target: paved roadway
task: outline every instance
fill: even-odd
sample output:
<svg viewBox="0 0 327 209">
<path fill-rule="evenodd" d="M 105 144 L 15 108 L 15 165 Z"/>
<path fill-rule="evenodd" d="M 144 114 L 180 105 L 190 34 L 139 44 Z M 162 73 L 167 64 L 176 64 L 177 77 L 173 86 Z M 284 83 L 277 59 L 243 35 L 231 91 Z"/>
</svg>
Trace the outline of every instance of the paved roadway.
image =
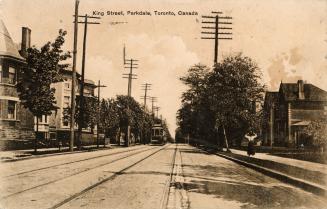
<svg viewBox="0 0 327 209">
<path fill-rule="evenodd" d="M 314 209 L 327 208 L 327 203 L 325 199 L 266 176 L 255 171 L 214 155 L 209 154 L 187 145 L 176 145 L 172 144 L 164 146 L 140 146 L 66 155 L 62 155 L 5 163 L 0 164 L 0 208 L 6 209 L 51 208 L 72 209 L 76 208 L 137 209 L 148 209 L 159 208 L 171 209 L 175 208 L 206 209 L 212 208 L 216 209 L 241 208 L 310 208 Z"/>
</svg>

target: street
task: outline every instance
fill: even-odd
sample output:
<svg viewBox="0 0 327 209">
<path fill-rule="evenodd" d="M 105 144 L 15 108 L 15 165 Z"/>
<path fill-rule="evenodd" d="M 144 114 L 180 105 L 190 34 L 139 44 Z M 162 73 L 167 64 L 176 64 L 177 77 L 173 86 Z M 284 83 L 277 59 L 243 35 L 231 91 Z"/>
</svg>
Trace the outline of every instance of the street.
<svg viewBox="0 0 327 209">
<path fill-rule="evenodd" d="M 133 208 L 137 209 L 164 208 L 189 208 L 193 209 L 206 208 L 310 208 L 314 209 L 326 208 L 327 203 L 323 198 L 281 182 L 228 160 L 184 144 L 168 144 L 163 146 L 153 146 L 145 145 L 65 155 L 58 155 L 4 163 L 0 165 L 1 173 L 0 204 L 3 209 L 54 208 L 109 208 L 120 209 Z"/>
</svg>

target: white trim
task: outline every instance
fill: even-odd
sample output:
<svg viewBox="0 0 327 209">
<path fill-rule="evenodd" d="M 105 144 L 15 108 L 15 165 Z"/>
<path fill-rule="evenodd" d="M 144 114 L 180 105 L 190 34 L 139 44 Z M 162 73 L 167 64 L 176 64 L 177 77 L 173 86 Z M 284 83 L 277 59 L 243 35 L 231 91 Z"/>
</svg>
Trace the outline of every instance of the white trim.
<svg viewBox="0 0 327 209">
<path fill-rule="evenodd" d="M 20 99 L 17 97 L 4 96 L 0 96 L 0 100 L 8 100 L 20 102 Z"/>
</svg>

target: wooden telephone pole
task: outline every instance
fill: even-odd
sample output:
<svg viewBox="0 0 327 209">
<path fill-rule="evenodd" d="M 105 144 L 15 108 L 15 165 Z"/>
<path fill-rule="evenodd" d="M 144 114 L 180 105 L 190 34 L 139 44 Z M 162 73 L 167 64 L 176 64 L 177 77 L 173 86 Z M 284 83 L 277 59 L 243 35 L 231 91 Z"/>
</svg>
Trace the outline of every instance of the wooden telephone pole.
<svg viewBox="0 0 327 209">
<path fill-rule="evenodd" d="M 82 63 L 81 82 L 80 93 L 79 98 L 79 112 L 78 131 L 78 148 L 80 148 L 81 144 L 81 138 L 83 125 L 84 119 L 84 86 L 85 68 L 86 44 L 87 30 L 87 26 L 90 24 L 101 24 L 97 22 L 89 22 L 88 20 L 89 18 L 94 19 L 100 19 L 100 17 L 98 17 L 88 16 L 87 14 L 83 16 L 79 15 L 77 16 L 84 18 L 84 23 L 83 21 L 79 21 L 76 23 L 80 23 L 84 24 L 84 33 L 83 46 Z"/>
<path fill-rule="evenodd" d="M 154 102 L 157 102 L 157 97 L 150 97 L 152 105 L 151 110 L 153 117 L 154 115 L 154 110 L 155 106 L 154 108 Z"/>
<path fill-rule="evenodd" d="M 100 101 L 100 89 L 104 87 L 108 87 L 104 85 L 101 85 L 100 81 L 99 79 L 97 87 L 98 89 L 98 109 L 97 124 L 97 148 L 99 148 L 99 131 L 100 117 L 100 113 L 101 115 L 100 110 L 101 104 L 100 103 L 101 99 Z M 104 145 L 105 147 L 105 143 L 104 141 Z"/>
<path fill-rule="evenodd" d="M 74 29 L 74 36 L 73 53 L 73 57 L 72 76 L 72 82 L 71 101 L 71 107 L 70 126 L 70 151 L 72 152 L 74 147 L 75 131 L 75 104 L 76 92 L 75 88 L 76 84 L 76 65 L 77 47 L 78 27 L 78 12 L 79 0 L 76 0 L 75 2 Z"/>
<path fill-rule="evenodd" d="M 158 119 L 159 117 L 158 111 L 160 110 L 160 107 L 159 106 L 155 106 L 154 109 L 156 111 L 156 115 Z"/>
<path fill-rule="evenodd" d="M 225 27 L 221 25 L 230 25 L 233 23 L 227 21 L 232 19 L 232 17 L 226 16 L 220 16 L 218 15 L 223 13 L 221 12 L 213 12 L 211 13 L 216 15 L 214 16 L 202 16 L 202 18 L 207 19 L 214 19 L 214 21 L 202 21 L 203 24 L 212 24 L 215 26 L 205 26 L 201 28 L 206 30 L 201 32 L 201 34 L 212 35 L 214 35 L 214 37 L 201 37 L 201 39 L 211 39 L 215 40 L 214 55 L 214 64 L 218 64 L 218 48 L 219 44 L 218 41 L 221 40 L 232 40 L 232 37 L 229 37 L 233 34 L 230 32 L 226 32 L 226 30 L 229 31 L 233 29 L 230 27 Z M 206 29 L 213 30 L 215 32 L 209 31 Z M 220 35 L 225 35 L 223 36 Z"/>
<path fill-rule="evenodd" d="M 123 54 L 124 68 L 126 68 L 130 70 L 129 73 L 127 73 L 123 74 L 123 78 L 129 79 L 128 80 L 128 91 L 127 93 L 128 97 L 131 97 L 132 93 L 132 81 L 133 79 L 137 79 L 137 74 L 133 74 L 133 70 L 136 69 L 138 69 L 138 60 L 134 59 L 126 59 L 126 54 L 125 47 L 124 45 Z M 130 144 L 130 123 L 128 118 L 126 134 L 125 146 L 127 146 L 127 148 Z M 130 109 L 129 104 L 127 107 L 127 111 L 131 110 Z"/>
<path fill-rule="evenodd" d="M 144 84 L 142 84 L 142 88 L 144 88 L 141 90 L 144 90 L 144 96 L 140 96 L 142 97 L 140 98 L 144 100 L 144 110 L 146 110 L 146 103 L 148 98 L 149 98 L 151 97 L 147 96 L 147 91 L 151 90 L 151 88 L 152 84 L 146 83 Z"/>
</svg>

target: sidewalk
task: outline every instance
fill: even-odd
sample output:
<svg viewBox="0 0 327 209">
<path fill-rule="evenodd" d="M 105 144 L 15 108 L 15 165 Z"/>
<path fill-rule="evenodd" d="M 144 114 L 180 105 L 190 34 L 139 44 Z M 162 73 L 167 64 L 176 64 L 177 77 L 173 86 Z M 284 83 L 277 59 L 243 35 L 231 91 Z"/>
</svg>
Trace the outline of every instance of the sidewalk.
<svg viewBox="0 0 327 209">
<path fill-rule="evenodd" d="M 59 151 L 58 147 L 54 148 L 43 148 L 37 149 L 37 154 L 33 154 L 34 150 L 35 149 L 20 150 L 0 151 L 0 162 L 4 162 L 21 160 L 33 158 L 43 157 L 56 155 L 67 154 L 71 154 L 76 153 L 85 152 L 89 151 L 93 149 L 97 149 L 97 145 L 92 145 L 88 146 L 83 146 L 83 150 L 76 150 L 76 147 L 74 147 L 75 152 L 70 152 L 68 147 L 61 147 L 61 151 Z M 110 149 L 114 147 L 116 147 L 116 145 L 108 145 L 105 147 L 102 146 L 104 145 L 100 145 L 99 149 Z"/>
<path fill-rule="evenodd" d="M 267 160 L 292 166 L 297 167 L 304 169 L 309 169 L 312 171 L 317 171 L 323 173 L 327 176 L 327 165 L 325 164 L 316 163 L 307 161 L 300 160 L 289 158 L 280 157 L 268 154 L 269 153 L 254 153 L 256 154 L 250 158 L 255 158 L 260 159 Z M 233 152 L 232 153 L 240 155 L 247 156 L 247 152 L 242 150 L 233 149 L 229 149 Z"/>
<path fill-rule="evenodd" d="M 321 195 L 327 195 L 327 165 L 323 164 L 299 160 L 298 159 L 286 158 L 277 156 L 269 155 L 269 153 L 257 153 L 253 156 L 249 157 L 246 151 L 239 150 L 235 149 L 231 149 L 231 153 L 221 151 L 217 151 L 217 146 L 200 140 L 196 140 L 199 144 L 203 144 L 199 148 L 203 149 L 208 152 L 233 161 L 237 163 L 263 173 L 268 176 L 272 177 L 301 188 L 308 191 Z"/>
</svg>

